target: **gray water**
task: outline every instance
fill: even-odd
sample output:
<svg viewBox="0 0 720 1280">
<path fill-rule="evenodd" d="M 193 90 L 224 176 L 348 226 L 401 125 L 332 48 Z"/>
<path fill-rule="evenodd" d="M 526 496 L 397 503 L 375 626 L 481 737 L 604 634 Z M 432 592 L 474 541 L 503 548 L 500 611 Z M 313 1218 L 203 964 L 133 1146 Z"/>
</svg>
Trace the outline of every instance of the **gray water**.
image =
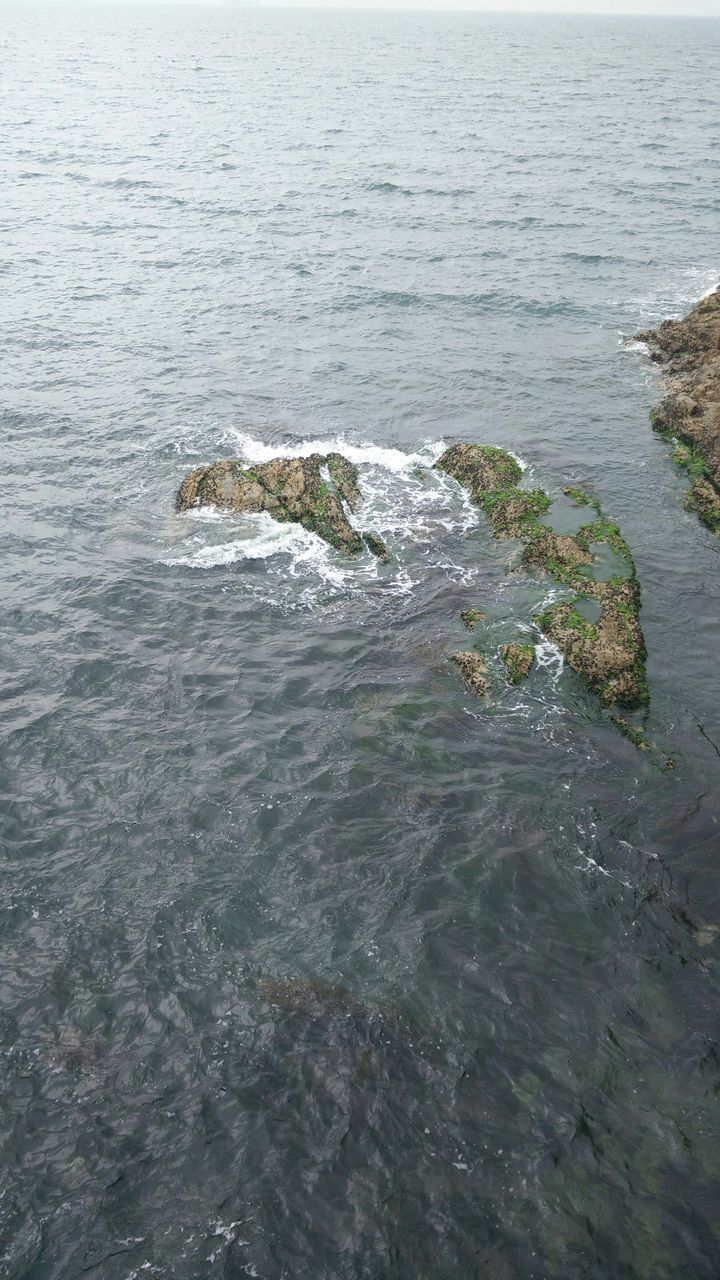
<svg viewBox="0 0 720 1280">
<path fill-rule="evenodd" d="M 682 505 L 686 483 L 647 421 L 659 388 L 646 354 L 623 340 L 693 302 L 717 282 L 720 23 L 714 21 L 290 12 L 227 8 L 25 5 L 1 9 L 3 446 L 2 587 L 0 1273 L 16 1280 L 242 1277 L 347 1280 L 715 1279 L 720 1271 L 718 1097 L 720 689 L 717 674 L 718 542 Z M 517 546 L 492 540 L 482 517 L 431 464 L 452 440 L 483 440 L 515 451 L 530 485 L 587 485 L 624 529 L 641 579 L 651 701 L 646 731 L 659 750 L 644 756 L 623 738 L 548 644 L 527 685 L 507 687 L 496 654 L 503 641 L 535 637 L 532 618 L 554 584 L 517 571 Z M 360 465 L 367 526 L 386 537 L 393 560 L 347 562 L 304 531 L 255 519 L 173 514 L 173 491 L 188 468 L 228 455 L 254 460 L 313 448 L 339 446 Z M 486 707 L 465 690 L 447 656 L 475 640 L 488 653 L 494 698 Z M 269 998 L 265 980 L 322 981 L 349 994 L 314 998 L 310 1011 Z M 472 639 L 457 615 L 471 605 L 488 615 Z"/>
</svg>

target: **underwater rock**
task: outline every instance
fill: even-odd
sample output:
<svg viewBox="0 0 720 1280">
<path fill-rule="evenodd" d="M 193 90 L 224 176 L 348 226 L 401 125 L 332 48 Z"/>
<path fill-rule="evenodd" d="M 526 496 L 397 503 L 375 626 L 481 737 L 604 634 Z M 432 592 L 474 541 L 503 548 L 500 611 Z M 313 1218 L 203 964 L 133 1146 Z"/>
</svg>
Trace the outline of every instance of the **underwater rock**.
<svg viewBox="0 0 720 1280">
<path fill-rule="evenodd" d="M 502 646 L 500 652 L 501 658 L 506 668 L 511 683 L 517 685 L 529 676 L 535 657 L 535 644 L 511 643 Z"/>
<path fill-rule="evenodd" d="M 598 501 L 579 490 L 567 487 L 562 491 L 580 507 L 588 507 L 588 519 L 573 535 L 556 533 L 538 518 L 551 508 L 552 499 L 541 490 L 524 491 L 515 484 L 521 473 L 515 459 L 498 448 L 476 445 L 454 445 L 444 453 L 435 466 L 456 478 L 485 512 L 496 536 L 512 536 L 524 543 L 523 564 L 544 569 L 560 583 L 574 589 L 574 598 L 552 604 L 535 622 L 560 649 L 568 663 L 607 706 L 640 707 L 648 703 L 645 669 L 646 649 L 639 621 L 640 591 L 631 554 L 618 526 L 604 518 Z M 595 581 L 590 574 L 597 557 L 594 548 L 604 543 L 625 562 L 625 571 L 605 581 Z M 594 601 L 598 616 L 589 620 L 578 611 L 586 601 Z M 472 683 L 460 660 L 475 654 L 455 656 L 467 681 Z"/>
<path fill-rule="evenodd" d="M 482 656 L 477 651 L 462 651 L 452 655 L 452 660 L 458 667 L 467 685 L 480 697 L 487 697 L 489 693 L 489 685 L 487 679 L 487 665 Z"/>
<path fill-rule="evenodd" d="M 651 413 L 652 427 L 662 436 L 679 440 L 683 447 L 674 451 L 673 459 L 687 470 L 694 483 L 687 504 L 712 531 L 720 534 L 720 289 L 697 303 L 684 319 L 665 321 L 658 329 L 639 333 L 636 337 L 647 344 L 655 361 L 663 365 L 663 378 L 669 394 Z"/>
<path fill-rule="evenodd" d="M 176 495 L 176 510 L 183 511 L 200 506 L 214 506 L 227 511 L 255 513 L 266 512 L 280 522 L 298 522 L 338 550 L 352 555 L 360 553 L 365 545 L 375 554 L 380 555 L 381 540 L 371 534 L 365 543 L 360 532 L 350 524 L 345 511 L 345 505 L 353 512 L 361 500 L 356 467 L 339 453 L 315 454 L 308 457 L 279 458 L 249 467 L 235 460 L 224 460 L 195 470 L 185 477 Z"/>
<path fill-rule="evenodd" d="M 291 978 L 277 979 L 263 977 L 258 980 L 257 986 L 265 1000 L 274 1007 L 288 1011 L 301 1013 L 310 1018 L 324 1017 L 330 1014 L 346 1014 L 365 1010 L 361 1003 L 345 989 L 312 979 L 295 979 Z"/>
</svg>

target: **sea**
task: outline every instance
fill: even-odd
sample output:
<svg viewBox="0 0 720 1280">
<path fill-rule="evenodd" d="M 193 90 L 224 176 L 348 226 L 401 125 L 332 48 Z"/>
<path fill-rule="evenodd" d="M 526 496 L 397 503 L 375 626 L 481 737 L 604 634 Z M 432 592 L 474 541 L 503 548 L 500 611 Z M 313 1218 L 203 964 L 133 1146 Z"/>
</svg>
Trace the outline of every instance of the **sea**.
<svg viewBox="0 0 720 1280">
<path fill-rule="evenodd" d="M 648 421 L 662 387 L 636 332 L 683 313 L 720 282 L 720 20 L 314 9 L 30 1 L 0 6 L 1 438 L 4 481 L 0 541 L 0 1276 L 19 1280 L 715 1280 L 720 1272 L 720 681 L 718 675 L 720 543 L 684 505 L 688 483 Z M 622 527 L 640 578 L 650 697 L 644 753 L 625 738 L 533 621 L 560 586 L 520 567 L 518 543 L 494 539 L 481 512 L 433 463 L 456 440 L 495 444 L 519 458 L 527 486 L 585 488 Z M 365 527 L 385 538 L 391 559 L 344 558 L 302 527 L 203 509 L 177 515 L 173 495 L 188 470 L 229 456 L 248 463 L 335 449 L 358 465 Z M 486 654 L 492 697 L 482 702 L 463 683 L 450 655 L 476 645 Z M 528 682 L 508 685 L 497 651 L 515 639 L 539 645 Z M 470 636 L 458 616 L 472 606 L 487 616 Z"/>
</svg>

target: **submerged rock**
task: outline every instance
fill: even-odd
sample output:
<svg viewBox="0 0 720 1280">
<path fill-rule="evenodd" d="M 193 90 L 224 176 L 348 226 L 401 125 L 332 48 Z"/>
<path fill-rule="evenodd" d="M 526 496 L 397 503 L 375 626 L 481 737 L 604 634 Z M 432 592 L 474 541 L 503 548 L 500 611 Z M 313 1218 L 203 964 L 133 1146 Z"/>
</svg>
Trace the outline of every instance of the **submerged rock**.
<svg viewBox="0 0 720 1280">
<path fill-rule="evenodd" d="M 720 289 L 697 304 L 684 319 L 665 321 L 658 329 L 639 333 L 637 339 L 647 344 L 654 360 L 662 365 L 668 394 L 651 415 L 652 426 L 662 436 L 679 440 L 684 448 L 675 451 L 673 459 L 687 470 L 693 482 L 688 505 L 712 531 L 720 534 Z"/>
<path fill-rule="evenodd" d="M 352 555 L 360 553 L 365 545 L 375 554 L 387 553 L 381 540 L 372 534 L 365 539 L 349 521 L 345 507 L 354 512 L 361 499 L 356 468 L 349 460 L 336 453 L 294 458 L 279 458 L 249 467 L 235 460 L 224 460 L 195 470 L 185 477 L 176 495 L 176 510 L 183 511 L 200 506 L 215 506 L 222 510 L 253 513 L 266 512 L 278 521 L 299 523 L 338 550 Z"/>
<path fill-rule="evenodd" d="M 506 668 L 511 683 L 517 685 L 529 676 L 535 657 L 535 644 L 511 643 L 502 646 L 500 652 L 501 658 Z"/>
<path fill-rule="evenodd" d="M 489 693 L 489 686 L 487 678 L 487 665 L 481 654 L 473 650 L 459 652 L 452 655 L 452 660 L 458 667 L 467 685 L 480 697 L 487 697 Z"/>
<path fill-rule="evenodd" d="M 286 1011 L 302 1013 L 310 1018 L 324 1017 L 330 1014 L 342 1014 L 351 1013 L 363 1009 L 361 1003 L 345 989 L 313 979 L 298 979 L 290 978 L 276 979 L 263 977 L 258 980 L 258 988 L 265 1000 L 272 1006 Z"/>
<path fill-rule="evenodd" d="M 574 589 L 574 598 L 551 605 L 536 621 L 545 634 L 557 645 L 570 665 L 605 704 L 636 708 L 648 702 L 645 668 L 646 649 L 639 621 L 640 592 L 630 551 L 618 526 L 604 518 L 598 502 L 578 489 L 566 488 L 563 492 L 579 506 L 588 507 L 588 519 L 575 534 L 559 534 L 540 522 L 540 516 L 549 510 L 553 500 L 541 490 L 524 491 L 516 486 L 521 473 L 516 460 L 502 450 L 478 445 L 454 445 L 435 464 L 460 482 L 487 515 L 495 536 L 514 537 L 524 543 L 523 564 L 547 570 L 558 582 Z M 596 558 L 594 547 L 605 544 L 625 562 L 625 572 L 603 583 L 590 577 Z M 455 655 L 468 683 L 472 682 L 472 669 L 465 660 L 479 655 Z M 588 600 L 597 605 L 597 617 L 590 621 L 577 610 Z"/>
</svg>

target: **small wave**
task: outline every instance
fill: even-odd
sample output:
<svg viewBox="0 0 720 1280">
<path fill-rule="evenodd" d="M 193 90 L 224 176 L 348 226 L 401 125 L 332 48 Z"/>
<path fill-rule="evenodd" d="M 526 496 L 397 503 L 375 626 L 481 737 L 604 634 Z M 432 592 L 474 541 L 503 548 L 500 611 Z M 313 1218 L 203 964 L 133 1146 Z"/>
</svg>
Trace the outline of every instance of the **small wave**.
<svg viewBox="0 0 720 1280">
<path fill-rule="evenodd" d="M 367 442 L 353 443 L 338 435 L 330 438 L 314 438 L 284 445 L 268 444 L 240 430 L 231 428 L 224 438 L 231 441 L 240 451 L 243 458 L 250 462 L 259 463 L 279 457 L 306 457 L 316 453 L 340 452 L 357 466 L 372 465 L 396 472 L 410 471 L 416 467 L 431 467 L 438 459 L 447 446 L 444 440 L 426 442 L 420 450 L 409 453 L 399 449 Z"/>
<path fill-rule="evenodd" d="M 708 296 L 717 290 L 719 284 L 717 266 L 710 267 L 699 267 L 686 270 L 673 279 L 660 284 L 647 295 L 629 300 L 629 306 L 644 321 L 650 321 L 655 324 L 667 318 L 680 318 L 698 301 Z M 616 305 L 628 305 L 623 302 Z"/>
</svg>

